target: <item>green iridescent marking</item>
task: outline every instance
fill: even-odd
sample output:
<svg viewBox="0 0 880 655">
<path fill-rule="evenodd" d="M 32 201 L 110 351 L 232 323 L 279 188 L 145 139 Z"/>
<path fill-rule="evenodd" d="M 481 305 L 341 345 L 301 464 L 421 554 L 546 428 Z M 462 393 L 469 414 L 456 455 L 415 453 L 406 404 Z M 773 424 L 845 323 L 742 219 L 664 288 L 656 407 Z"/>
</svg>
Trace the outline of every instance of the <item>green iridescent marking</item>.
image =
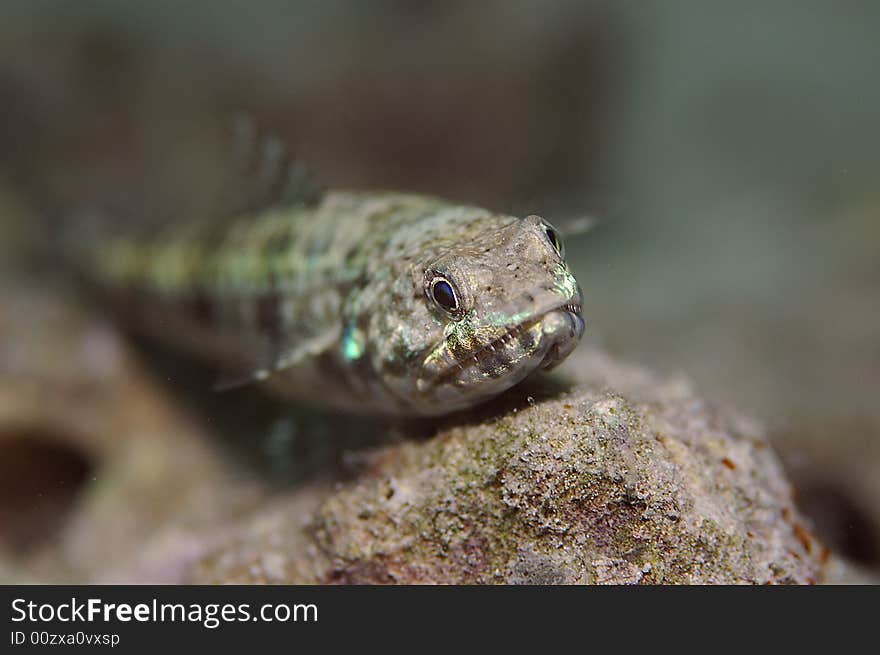
<svg viewBox="0 0 880 655">
<path fill-rule="evenodd" d="M 343 353 L 346 359 L 353 361 L 361 358 L 364 353 L 363 335 L 355 328 L 350 326 L 345 329 L 343 337 Z"/>
</svg>

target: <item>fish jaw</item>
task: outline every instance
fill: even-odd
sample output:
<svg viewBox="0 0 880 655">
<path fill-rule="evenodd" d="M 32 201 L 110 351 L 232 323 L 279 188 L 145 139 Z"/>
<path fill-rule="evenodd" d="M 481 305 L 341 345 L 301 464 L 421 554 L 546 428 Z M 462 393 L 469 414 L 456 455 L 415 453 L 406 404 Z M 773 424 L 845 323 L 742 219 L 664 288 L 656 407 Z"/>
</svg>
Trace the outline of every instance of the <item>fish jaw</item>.
<svg viewBox="0 0 880 655">
<path fill-rule="evenodd" d="M 455 340 L 447 338 L 427 355 L 417 382 L 418 395 L 416 405 L 421 414 L 438 414 L 475 405 L 512 387 L 536 370 L 553 368 L 560 363 L 573 351 L 583 334 L 585 327 L 579 302 L 570 302 L 547 311 L 536 314 L 518 323 L 504 326 L 488 334 L 468 349 L 457 347 Z"/>
</svg>

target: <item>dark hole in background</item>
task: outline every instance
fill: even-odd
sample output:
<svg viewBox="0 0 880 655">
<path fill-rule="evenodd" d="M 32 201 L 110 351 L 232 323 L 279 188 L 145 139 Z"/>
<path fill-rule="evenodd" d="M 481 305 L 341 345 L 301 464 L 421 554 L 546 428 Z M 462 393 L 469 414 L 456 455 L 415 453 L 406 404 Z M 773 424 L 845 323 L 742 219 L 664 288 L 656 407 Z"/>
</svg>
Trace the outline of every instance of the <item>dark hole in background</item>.
<svg viewBox="0 0 880 655">
<path fill-rule="evenodd" d="M 55 537 L 62 528 L 93 468 L 93 464 L 88 455 L 60 435 L 38 429 L 12 431 L 0 427 L 0 546 L 22 554 Z"/>
<path fill-rule="evenodd" d="M 874 567 L 880 567 L 880 529 L 854 493 L 838 482 L 819 479 L 796 480 L 796 487 L 798 491 L 798 505 L 807 516 L 813 520 L 816 534 L 835 552 L 855 562 Z"/>
</svg>

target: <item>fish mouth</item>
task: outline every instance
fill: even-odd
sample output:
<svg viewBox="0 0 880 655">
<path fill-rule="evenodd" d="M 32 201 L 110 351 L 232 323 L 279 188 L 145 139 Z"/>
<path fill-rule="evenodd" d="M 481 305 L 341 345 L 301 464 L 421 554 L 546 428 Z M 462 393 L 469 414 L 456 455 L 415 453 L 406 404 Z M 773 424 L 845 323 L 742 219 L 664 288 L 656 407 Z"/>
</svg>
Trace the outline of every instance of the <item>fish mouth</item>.
<svg viewBox="0 0 880 655">
<path fill-rule="evenodd" d="M 568 303 L 549 310 L 509 328 L 499 337 L 471 353 L 461 361 L 457 362 L 457 369 L 461 371 L 470 366 L 477 365 L 485 358 L 497 354 L 498 349 L 508 345 L 524 333 L 537 326 L 549 316 L 557 312 L 564 312 L 576 327 L 575 331 L 579 339 L 584 324 L 581 314 L 581 305 L 573 303 Z M 555 363 L 559 352 L 559 343 L 555 342 L 548 350 L 540 366 L 546 368 Z M 456 367 L 450 367 L 453 371 Z"/>
<path fill-rule="evenodd" d="M 518 323 L 505 327 L 500 334 L 476 348 L 454 356 L 445 343 L 439 354 L 434 352 L 426 359 L 422 378 L 418 381 L 421 388 L 433 387 L 463 376 L 471 369 L 488 365 L 499 371 L 495 377 L 500 377 L 517 368 L 517 364 L 524 359 L 529 359 L 541 352 L 542 358 L 532 368 L 550 369 L 561 361 L 571 352 L 583 333 L 585 324 L 581 314 L 582 308 L 580 303 L 571 301 L 550 308 Z"/>
<path fill-rule="evenodd" d="M 557 338 L 548 349 L 539 367 L 544 370 L 550 370 L 562 362 L 573 350 L 579 341 L 585 329 L 585 323 L 580 312 L 580 307 L 577 305 L 578 311 L 571 311 L 566 307 L 560 308 L 566 312 L 565 317 L 572 336 L 569 338 Z"/>
</svg>

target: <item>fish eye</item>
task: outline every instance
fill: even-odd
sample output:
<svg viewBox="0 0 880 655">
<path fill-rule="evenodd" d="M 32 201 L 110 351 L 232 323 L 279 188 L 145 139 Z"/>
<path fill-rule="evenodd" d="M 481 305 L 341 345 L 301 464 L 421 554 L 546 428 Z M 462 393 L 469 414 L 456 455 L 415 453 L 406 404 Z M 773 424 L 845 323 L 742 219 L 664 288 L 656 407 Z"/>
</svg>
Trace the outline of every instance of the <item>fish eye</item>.
<svg viewBox="0 0 880 655">
<path fill-rule="evenodd" d="M 431 283 L 429 289 L 429 294 L 434 303 L 439 307 L 448 313 L 452 313 L 458 310 L 459 306 L 459 302 L 454 288 L 450 281 L 442 277 L 437 277 Z"/>
<path fill-rule="evenodd" d="M 564 247 L 555 229 L 548 224 L 544 224 L 544 229 L 549 242 L 560 256 L 560 257 L 564 257 Z"/>
</svg>

